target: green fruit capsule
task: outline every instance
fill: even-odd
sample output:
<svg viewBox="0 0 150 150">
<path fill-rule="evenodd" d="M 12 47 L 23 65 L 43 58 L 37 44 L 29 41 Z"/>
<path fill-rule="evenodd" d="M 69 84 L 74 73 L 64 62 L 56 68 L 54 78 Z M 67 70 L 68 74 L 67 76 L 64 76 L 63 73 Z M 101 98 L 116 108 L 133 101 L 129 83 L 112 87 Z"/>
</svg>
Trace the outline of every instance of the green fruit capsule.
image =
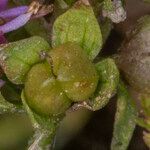
<svg viewBox="0 0 150 150">
<path fill-rule="evenodd" d="M 46 51 L 50 50 L 50 46 L 49 45 L 43 38 L 36 36 L 33 37 L 15 42 L 7 44 L 0 46 L 1 51 L 0 52 L 0 65 L 3 69 L 6 75 L 10 81 L 16 84 L 20 84 L 24 83 L 25 77 L 31 66 L 36 63 L 40 61 L 41 61 L 40 54 L 41 51 Z"/>
<path fill-rule="evenodd" d="M 52 59 L 53 63 L 53 71 L 57 78 L 57 79 L 60 83 L 62 88 L 68 97 L 74 101 L 79 101 L 88 100 L 88 99 L 94 92 L 97 86 L 98 80 L 98 76 L 95 67 L 89 59 L 86 53 L 81 47 L 74 43 L 69 42 L 67 43 L 62 45 L 50 51 L 50 55 Z"/>
<path fill-rule="evenodd" d="M 73 7 L 63 14 L 57 18 L 55 22 L 54 22 L 52 38 L 52 44 L 53 48 L 54 48 L 64 43 L 69 42 L 75 42 L 81 46 L 87 53 L 90 59 L 93 60 L 97 55 L 100 51 L 102 44 L 102 37 L 100 28 L 93 11 L 91 6 L 77 3 Z"/>
<path fill-rule="evenodd" d="M 25 91 L 25 97 L 28 104 L 30 108 L 34 110 L 37 113 L 43 115 L 57 115 L 65 112 L 65 111 L 70 105 L 70 101 L 62 90 L 59 83 L 58 82 L 53 75 L 52 72 L 50 65 L 46 62 L 44 63 L 40 63 L 33 66 L 29 72 L 27 76 L 25 84 L 25 88 L 24 93 Z"/>
</svg>

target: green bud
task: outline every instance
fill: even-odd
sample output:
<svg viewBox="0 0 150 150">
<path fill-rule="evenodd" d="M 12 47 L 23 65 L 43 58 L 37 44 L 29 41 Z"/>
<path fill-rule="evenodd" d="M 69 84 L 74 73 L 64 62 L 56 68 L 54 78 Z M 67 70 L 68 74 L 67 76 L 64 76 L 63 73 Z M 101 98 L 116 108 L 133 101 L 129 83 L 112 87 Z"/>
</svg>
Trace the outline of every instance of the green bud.
<svg viewBox="0 0 150 150">
<path fill-rule="evenodd" d="M 98 75 L 96 71 L 95 67 L 89 59 L 86 53 L 81 47 L 74 43 L 69 42 L 69 43 L 64 44 L 50 51 L 50 55 L 52 59 L 53 63 L 53 69 L 55 76 L 56 74 L 57 79 L 60 83 L 62 88 L 68 97 L 74 101 L 80 101 L 87 100 L 94 92 L 97 86 L 98 80 Z"/>
<path fill-rule="evenodd" d="M 87 53 L 90 59 L 94 59 L 100 51 L 100 50 L 102 46 L 102 37 L 100 28 L 98 23 L 96 19 L 93 11 L 91 6 L 77 3 L 76 5 L 60 16 L 58 17 L 54 23 L 53 29 L 52 42 L 52 46 L 55 47 L 59 46 L 60 45 L 69 41 L 70 42 L 75 42 L 81 46 Z"/>
<path fill-rule="evenodd" d="M 30 108 L 34 110 L 37 113 L 43 115 L 57 115 L 65 112 L 65 111 L 70 105 L 70 101 L 62 90 L 60 85 L 53 75 L 51 68 L 49 64 L 45 62 L 46 63 L 42 63 L 34 65 L 29 72 L 25 83 L 25 88 L 24 93 L 25 91 L 25 97 L 28 104 Z"/>
<path fill-rule="evenodd" d="M 10 43 L 0 46 L 1 51 L 0 52 L 0 64 L 6 75 L 10 81 L 16 84 L 21 84 L 24 82 L 25 78 L 26 75 L 32 65 L 40 61 L 41 61 L 40 54 L 41 51 L 46 51 L 50 50 L 50 46 L 49 45 L 43 38 L 37 36 L 22 40 L 16 42 Z"/>
<path fill-rule="evenodd" d="M 127 80 L 131 86 L 137 90 L 141 91 L 142 93 L 146 93 L 150 94 L 150 50 L 150 16 L 145 16 L 140 19 L 135 27 L 131 32 L 128 37 L 124 42 L 121 48 L 120 47 L 120 52 L 118 62 L 120 68 L 124 73 Z"/>
</svg>

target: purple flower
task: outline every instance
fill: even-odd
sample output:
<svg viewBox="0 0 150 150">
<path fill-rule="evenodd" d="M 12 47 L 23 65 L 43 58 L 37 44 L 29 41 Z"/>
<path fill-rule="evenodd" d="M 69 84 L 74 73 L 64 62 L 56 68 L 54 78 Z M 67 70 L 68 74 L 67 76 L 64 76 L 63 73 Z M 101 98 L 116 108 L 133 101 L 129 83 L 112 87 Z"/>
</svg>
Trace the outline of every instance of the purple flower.
<svg viewBox="0 0 150 150">
<path fill-rule="evenodd" d="M 28 6 L 21 6 L 17 7 L 10 9 L 2 11 L 0 9 L 0 18 L 7 19 L 11 19 L 18 16 L 27 12 L 28 8 Z"/>
<path fill-rule="evenodd" d="M 5 10 L 7 6 L 8 0 L 0 0 L 0 11 Z"/>
<path fill-rule="evenodd" d="M 28 8 L 28 6 L 22 6 L 9 9 L 7 9 L 8 0 L 0 0 L 0 17 L 1 21 L 0 28 L 0 44 L 6 43 L 7 41 L 4 35 L 6 33 L 14 30 L 22 26 L 21 25 L 20 23 L 17 27 L 16 25 L 16 22 L 18 17 L 21 18 L 21 16 L 25 14 L 27 12 Z M 27 19 L 22 22 L 21 22 L 23 25 L 30 19 L 28 13 L 27 15 Z M 31 18 L 31 15 L 30 16 Z"/>
<path fill-rule="evenodd" d="M 0 23 L 0 44 L 7 42 L 7 41 L 4 36 L 4 34 L 10 32 L 19 28 L 25 25 L 31 18 L 33 15 L 33 18 L 40 17 L 41 17 L 47 14 L 53 10 L 52 6 L 46 6 L 42 7 L 42 5 L 36 1 L 33 1 L 30 6 L 21 6 L 13 8 L 7 9 L 6 10 L 7 6 L 8 0 L 0 0 L 0 20 L 2 23 L 2 24 Z"/>
</svg>

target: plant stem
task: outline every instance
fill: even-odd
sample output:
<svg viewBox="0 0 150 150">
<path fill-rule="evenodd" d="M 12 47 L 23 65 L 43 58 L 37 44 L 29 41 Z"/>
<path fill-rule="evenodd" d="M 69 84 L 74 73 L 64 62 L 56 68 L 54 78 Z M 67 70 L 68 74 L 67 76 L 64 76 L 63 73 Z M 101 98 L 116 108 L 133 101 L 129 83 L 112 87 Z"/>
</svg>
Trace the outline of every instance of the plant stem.
<svg viewBox="0 0 150 150">
<path fill-rule="evenodd" d="M 29 145 L 28 150 L 50 150 L 48 149 L 52 150 L 53 146 L 53 143 L 57 127 L 58 126 L 54 126 L 54 127 L 48 130 L 42 129 L 36 130 L 32 138 L 29 142 Z"/>
</svg>

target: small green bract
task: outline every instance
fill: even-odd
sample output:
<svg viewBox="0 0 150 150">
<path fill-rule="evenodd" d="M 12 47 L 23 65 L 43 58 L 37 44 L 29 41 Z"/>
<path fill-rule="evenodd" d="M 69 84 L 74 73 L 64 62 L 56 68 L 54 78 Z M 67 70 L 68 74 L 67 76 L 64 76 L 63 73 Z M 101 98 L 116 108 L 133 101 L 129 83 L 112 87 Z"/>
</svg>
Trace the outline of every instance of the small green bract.
<svg viewBox="0 0 150 150">
<path fill-rule="evenodd" d="M 60 45 L 69 41 L 71 42 L 75 42 L 81 46 L 87 53 L 90 59 L 92 59 L 92 60 L 97 56 L 101 49 L 102 45 L 102 37 L 100 27 L 96 19 L 93 11 L 91 6 L 79 5 L 77 4 L 74 6 L 65 13 L 58 17 L 54 23 L 53 27 L 52 46 L 55 47 L 59 46 Z"/>
<path fill-rule="evenodd" d="M 15 42 L 14 42 L 0 46 L 1 51 L 0 52 L 0 64 L 6 75 L 10 81 L 16 84 L 23 84 L 25 80 L 25 77 L 27 73 L 33 64 L 34 64 L 41 61 L 40 54 L 41 51 L 46 51 L 50 50 L 50 46 L 49 45 L 43 38 L 36 36 L 29 38 Z"/>
</svg>

